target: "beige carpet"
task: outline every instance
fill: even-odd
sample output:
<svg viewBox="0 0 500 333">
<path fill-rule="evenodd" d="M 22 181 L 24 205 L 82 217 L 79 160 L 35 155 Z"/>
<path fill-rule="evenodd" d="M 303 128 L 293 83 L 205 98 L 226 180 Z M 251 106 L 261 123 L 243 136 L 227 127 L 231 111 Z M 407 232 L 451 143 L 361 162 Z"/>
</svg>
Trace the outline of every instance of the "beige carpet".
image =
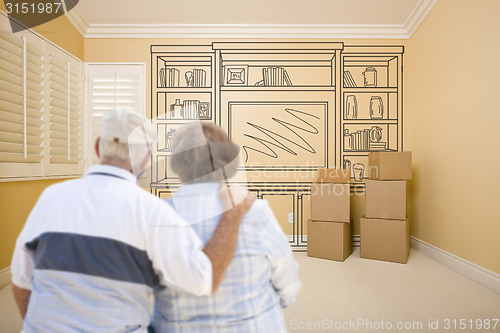
<svg viewBox="0 0 500 333">
<path fill-rule="evenodd" d="M 435 262 L 416 251 L 412 250 L 408 264 L 404 265 L 363 259 L 359 259 L 359 249 L 355 251 L 344 263 L 306 257 L 306 253 L 296 253 L 295 257 L 300 266 L 300 275 L 303 285 L 296 304 L 285 310 L 285 315 L 290 332 L 451 332 L 500 332 L 500 321 L 493 331 L 494 318 L 500 319 L 500 295 Z M 0 333 L 19 332 L 22 324 L 14 304 L 9 286 L 0 290 Z M 485 319 L 490 319 L 490 329 L 477 329 L 481 323 L 486 324 Z M 435 325 L 437 319 L 438 329 L 429 329 L 429 320 Z M 466 329 L 460 330 L 460 319 L 467 325 Z M 398 329 L 397 324 L 403 324 L 402 328 Z M 392 330 L 387 328 L 392 324 Z"/>
</svg>

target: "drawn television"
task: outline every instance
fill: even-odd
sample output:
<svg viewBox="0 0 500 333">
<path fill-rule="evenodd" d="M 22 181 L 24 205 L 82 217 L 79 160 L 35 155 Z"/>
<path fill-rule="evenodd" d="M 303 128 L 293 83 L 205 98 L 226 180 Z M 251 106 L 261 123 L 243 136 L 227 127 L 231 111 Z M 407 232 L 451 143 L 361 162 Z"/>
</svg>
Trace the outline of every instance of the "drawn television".
<svg viewBox="0 0 500 333">
<path fill-rule="evenodd" d="M 310 170 L 325 166 L 327 162 L 328 139 L 327 126 L 328 102 L 229 102 L 228 115 L 228 134 L 241 148 L 241 153 L 247 169 L 303 169 Z"/>
</svg>

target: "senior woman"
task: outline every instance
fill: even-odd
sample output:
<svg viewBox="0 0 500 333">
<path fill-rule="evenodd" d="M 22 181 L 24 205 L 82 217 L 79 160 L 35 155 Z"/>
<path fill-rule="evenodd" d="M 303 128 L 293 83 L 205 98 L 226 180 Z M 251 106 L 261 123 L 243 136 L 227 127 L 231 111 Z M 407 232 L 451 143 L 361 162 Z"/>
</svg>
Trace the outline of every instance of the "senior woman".
<svg viewBox="0 0 500 333">
<path fill-rule="evenodd" d="M 156 332 L 187 332 L 218 333 L 267 332 L 278 333 L 287 331 L 282 309 L 294 303 L 300 286 L 297 273 L 297 265 L 293 258 L 290 246 L 266 201 L 257 200 L 241 221 L 237 245 L 233 260 L 217 293 L 210 296 L 196 296 L 179 289 L 160 286 L 155 293 L 155 308 L 153 320 L 153 326 Z M 174 152 L 171 158 L 171 169 L 179 175 L 182 185 L 174 197 L 166 201 L 188 222 L 204 243 L 208 241 L 217 226 L 218 217 L 223 212 L 223 208 L 217 198 L 218 191 L 225 181 L 237 173 L 240 150 L 218 126 L 212 124 L 198 123 L 178 130 L 174 140 Z"/>
</svg>

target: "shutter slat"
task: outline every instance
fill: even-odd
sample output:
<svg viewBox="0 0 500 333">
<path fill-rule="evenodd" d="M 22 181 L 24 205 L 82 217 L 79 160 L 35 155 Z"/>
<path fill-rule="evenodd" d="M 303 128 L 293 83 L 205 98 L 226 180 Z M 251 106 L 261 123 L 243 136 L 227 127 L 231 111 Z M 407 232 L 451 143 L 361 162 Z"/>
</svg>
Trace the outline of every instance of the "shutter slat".
<svg viewBox="0 0 500 333">
<path fill-rule="evenodd" d="M 28 155 L 27 158 L 24 158 L 24 153 L 9 153 L 0 151 L 0 163 L 38 163 L 42 161 L 43 157 L 40 153 L 40 155 Z"/>
<path fill-rule="evenodd" d="M 24 124 L 24 115 L 22 114 L 18 114 L 7 112 L 4 112 L 0 113 L 0 121 L 13 124 L 22 125 Z M 41 128 L 43 124 L 42 120 L 38 118 L 26 117 L 27 126 L 31 127 L 40 128 Z"/>
<path fill-rule="evenodd" d="M 24 142 L 24 135 L 22 134 L 16 133 L 2 132 L 4 131 L 0 132 L 0 142 L 7 142 L 23 144 Z M 42 138 L 38 136 L 27 135 L 27 143 L 31 145 L 41 145 L 43 142 L 43 138 Z"/>
<path fill-rule="evenodd" d="M 18 144 L 19 143 L 4 142 L 0 142 L 0 150 L 1 152 L 14 153 L 20 153 L 24 154 L 24 143 Z M 27 145 L 28 154 L 40 154 L 43 149 L 44 148 L 38 145 Z"/>
<path fill-rule="evenodd" d="M 1 46 L 4 47 L 10 44 L 15 47 L 22 49 L 23 44 L 21 39 L 19 35 L 14 34 L 10 32 L 7 33 L 1 32 L 0 35 Z"/>
<path fill-rule="evenodd" d="M 52 130 L 52 126 L 53 122 L 55 124 L 67 125 L 68 122 L 67 117 L 63 117 L 53 113 L 52 113 L 49 115 L 50 127 Z"/>
<path fill-rule="evenodd" d="M 64 156 L 51 156 L 50 161 L 51 163 L 66 164 L 78 164 L 80 159 L 79 155 L 76 156 L 69 159 L 71 160 L 66 159 L 68 158 Z"/>
<path fill-rule="evenodd" d="M 12 86 L 10 87 L 12 91 L 12 92 L 4 90 L 0 90 L 0 100 L 2 100 L 15 104 L 19 105 L 23 105 L 23 99 L 22 94 L 23 96 L 22 88 L 19 95 L 13 92 L 19 88 Z"/>
<path fill-rule="evenodd" d="M 4 100 L 0 100 L 0 110 L 2 113 L 5 112 L 16 114 L 22 114 L 23 112 L 23 106 L 18 104 L 9 102 Z"/>
<path fill-rule="evenodd" d="M 23 86 L 23 78 L 10 72 L 4 70 L 0 68 L 0 85 L 3 89 L 9 85 L 13 85 L 21 87 Z"/>
<path fill-rule="evenodd" d="M 8 93 L 13 95 L 15 96 L 7 96 L 7 94 L 2 96 L 2 99 L 10 100 L 20 98 L 21 98 L 22 101 L 23 90 L 23 86 L 22 85 L 20 86 L 12 84 L 6 82 L 2 82 L 2 90 L 0 90 L 0 93 Z"/>
<path fill-rule="evenodd" d="M 67 109 L 67 105 L 65 105 L 62 107 L 58 106 L 63 104 L 65 103 L 58 102 L 56 106 L 54 102 L 54 105 L 50 106 L 50 114 L 53 115 L 57 115 L 61 117 L 67 117 L 67 113 L 68 113 Z"/>
</svg>

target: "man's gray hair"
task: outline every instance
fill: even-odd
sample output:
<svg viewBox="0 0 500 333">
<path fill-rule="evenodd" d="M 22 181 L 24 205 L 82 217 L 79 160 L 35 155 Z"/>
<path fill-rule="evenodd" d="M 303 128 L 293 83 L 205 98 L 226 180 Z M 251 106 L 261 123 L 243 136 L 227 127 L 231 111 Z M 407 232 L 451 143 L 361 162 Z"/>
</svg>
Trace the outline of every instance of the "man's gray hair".
<svg viewBox="0 0 500 333">
<path fill-rule="evenodd" d="M 150 148 L 147 144 L 129 144 L 120 142 L 116 142 L 111 140 L 100 138 L 99 144 L 100 160 L 102 161 L 104 158 L 118 160 L 125 162 L 130 161 L 133 166 L 143 161 L 146 157 Z"/>
</svg>

